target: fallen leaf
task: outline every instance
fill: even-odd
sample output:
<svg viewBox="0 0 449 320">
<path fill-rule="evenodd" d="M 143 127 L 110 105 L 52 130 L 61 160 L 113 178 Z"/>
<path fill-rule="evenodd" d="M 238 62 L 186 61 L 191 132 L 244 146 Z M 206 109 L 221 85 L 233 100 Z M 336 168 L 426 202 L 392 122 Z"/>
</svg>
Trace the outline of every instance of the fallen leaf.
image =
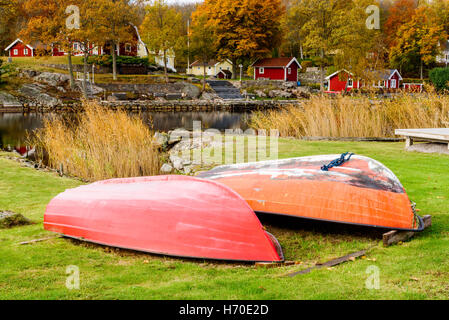
<svg viewBox="0 0 449 320">
<path fill-rule="evenodd" d="M 149 262 L 149 260 L 144 260 L 143 262 L 144 264 L 148 264 Z"/>
<path fill-rule="evenodd" d="M 417 281 L 421 280 L 420 279 L 415 277 L 411 277 L 410 280 Z"/>
<path fill-rule="evenodd" d="M 355 261 L 356 260 L 355 257 L 350 257 L 349 260 L 351 261 Z"/>
</svg>

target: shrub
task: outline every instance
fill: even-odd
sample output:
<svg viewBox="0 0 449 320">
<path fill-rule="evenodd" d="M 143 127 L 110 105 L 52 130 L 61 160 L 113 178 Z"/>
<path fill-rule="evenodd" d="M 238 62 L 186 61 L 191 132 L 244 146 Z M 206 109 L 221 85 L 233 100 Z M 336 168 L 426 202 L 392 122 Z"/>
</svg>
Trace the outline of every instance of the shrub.
<svg viewBox="0 0 449 320">
<path fill-rule="evenodd" d="M 29 139 L 29 144 L 36 147 L 38 159 L 45 161 L 51 167 L 58 170 L 62 164 L 65 173 L 82 178 L 87 181 L 94 181 L 112 178 L 117 178 L 158 175 L 160 168 L 160 159 L 158 149 L 154 141 L 152 132 L 138 115 L 132 116 L 123 110 L 115 111 L 106 109 L 95 103 L 83 103 L 84 111 L 73 119 L 65 119 L 58 117 L 45 119 L 43 128 L 33 132 Z"/>
<path fill-rule="evenodd" d="M 143 58 L 128 56 L 117 56 L 117 64 L 118 66 L 125 65 L 136 65 L 149 66 L 150 64 L 148 59 L 147 58 Z M 91 64 L 95 64 L 101 66 L 111 67 L 113 63 L 113 59 L 111 55 L 102 55 L 100 56 L 92 56 L 88 57 L 88 63 Z"/>
<path fill-rule="evenodd" d="M 435 68 L 431 70 L 429 74 L 430 80 L 435 87 L 438 91 L 447 90 L 449 90 L 449 68 Z"/>
</svg>

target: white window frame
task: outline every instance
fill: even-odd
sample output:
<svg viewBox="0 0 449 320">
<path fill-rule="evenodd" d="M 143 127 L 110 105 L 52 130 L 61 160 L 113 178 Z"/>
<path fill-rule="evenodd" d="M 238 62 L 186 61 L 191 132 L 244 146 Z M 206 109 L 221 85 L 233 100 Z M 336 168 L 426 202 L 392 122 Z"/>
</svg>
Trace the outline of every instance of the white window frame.
<svg viewBox="0 0 449 320">
<path fill-rule="evenodd" d="M 288 74 L 291 75 L 292 71 L 292 69 L 290 68 L 288 68 Z"/>
<path fill-rule="evenodd" d="M 132 52 L 132 45 L 128 43 L 126 43 L 125 46 L 125 52 Z"/>
<path fill-rule="evenodd" d="M 353 88 L 354 87 L 354 83 L 353 79 L 349 78 L 351 79 L 348 79 L 348 88 Z"/>
<path fill-rule="evenodd" d="M 18 55 L 18 49 L 13 49 L 13 53 L 14 55 Z"/>
<path fill-rule="evenodd" d="M 264 74 L 264 69 L 265 68 L 261 67 L 259 69 L 259 74 Z"/>
<path fill-rule="evenodd" d="M 26 48 L 25 47 L 23 53 L 24 51 L 24 55 L 28 55 L 28 49 Z"/>
<path fill-rule="evenodd" d="M 73 45 L 73 49 L 74 51 L 78 51 L 79 50 L 78 47 L 78 43 L 74 43 Z"/>
<path fill-rule="evenodd" d="M 396 88 L 397 86 L 397 84 L 396 79 L 391 79 L 391 83 L 390 81 L 391 85 L 391 88 Z"/>
</svg>

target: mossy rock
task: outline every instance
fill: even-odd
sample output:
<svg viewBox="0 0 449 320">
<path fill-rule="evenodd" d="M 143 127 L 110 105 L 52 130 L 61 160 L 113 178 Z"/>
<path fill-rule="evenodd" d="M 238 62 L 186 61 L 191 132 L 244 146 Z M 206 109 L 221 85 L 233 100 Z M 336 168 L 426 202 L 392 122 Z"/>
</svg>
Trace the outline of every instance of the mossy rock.
<svg viewBox="0 0 449 320">
<path fill-rule="evenodd" d="M 32 222 L 21 214 L 16 213 L 7 211 L 0 211 L 0 229 L 3 228 L 11 228 L 17 226 L 29 225 L 33 223 Z"/>
</svg>

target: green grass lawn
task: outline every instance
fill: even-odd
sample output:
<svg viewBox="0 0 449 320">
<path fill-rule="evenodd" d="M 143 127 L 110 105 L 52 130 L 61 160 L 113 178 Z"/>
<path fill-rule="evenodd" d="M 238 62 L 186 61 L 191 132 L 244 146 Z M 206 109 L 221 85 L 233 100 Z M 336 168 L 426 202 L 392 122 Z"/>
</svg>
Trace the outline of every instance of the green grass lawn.
<svg viewBox="0 0 449 320">
<path fill-rule="evenodd" d="M 256 268 L 252 265 L 232 264 L 176 259 L 115 249 L 59 238 L 24 246 L 19 242 L 51 236 L 41 227 L 46 204 L 55 196 L 66 189 L 77 186 L 80 182 L 23 167 L 12 161 L 0 158 L 0 209 L 21 213 L 37 223 L 33 225 L 0 230 L 0 299 L 295 299 L 448 299 L 449 293 L 449 156 L 404 152 L 402 143 L 332 142 L 308 142 L 282 139 L 279 146 L 281 158 L 320 154 L 339 153 L 349 151 L 374 158 L 382 162 L 396 173 L 413 201 L 417 202 L 421 215 L 432 214 L 433 226 L 406 243 L 387 248 L 381 247 L 379 234 L 368 229 L 289 221 L 279 218 L 262 218 L 263 224 L 278 237 L 288 259 L 303 261 L 300 265 L 271 269 Z M 377 245 L 364 258 L 329 269 L 316 270 L 308 274 L 290 278 L 285 275 L 305 268 L 317 262 L 323 262 L 373 245 Z M 65 287 L 66 267 L 74 264 L 80 268 L 80 290 L 69 290 Z M 374 265 L 380 270 L 380 290 L 366 289 L 367 268 Z"/>
</svg>

